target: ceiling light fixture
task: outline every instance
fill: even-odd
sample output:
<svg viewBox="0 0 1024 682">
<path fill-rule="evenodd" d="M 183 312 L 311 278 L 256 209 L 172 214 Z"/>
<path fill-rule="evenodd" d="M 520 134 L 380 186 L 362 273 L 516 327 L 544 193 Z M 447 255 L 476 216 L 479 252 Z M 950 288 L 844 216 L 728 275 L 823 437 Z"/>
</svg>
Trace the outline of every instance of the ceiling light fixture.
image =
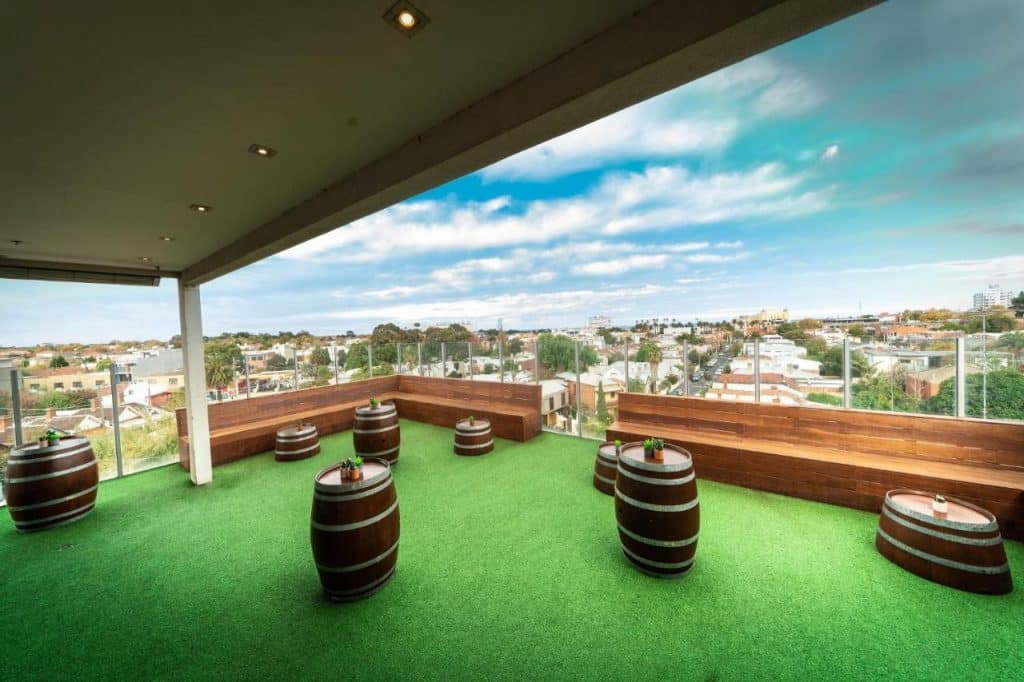
<svg viewBox="0 0 1024 682">
<path fill-rule="evenodd" d="M 174 237 L 170 236 L 161 236 L 158 238 L 162 241 L 166 242 L 170 242 L 174 241 Z"/>
<path fill-rule="evenodd" d="M 268 158 L 275 156 L 277 154 L 277 150 L 266 146 L 254 143 L 249 146 L 248 150 L 249 152 L 261 157 Z"/>
<path fill-rule="evenodd" d="M 198 213 L 207 213 L 213 210 L 211 206 L 207 205 L 199 204 L 191 204 L 190 207 L 191 210 Z"/>
<path fill-rule="evenodd" d="M 147 263 L 151 261 L 151 257 L 145 256 L 139 258 L 139 260 L 145 263 Z"/>
<path fill-rule="evenodd" d="M 384 20 L 406 36 L 411 36 L 421 31 L 430 20 L 423 12 L 406 0 L 399 0 L 384 15 Z"/>
</svg>

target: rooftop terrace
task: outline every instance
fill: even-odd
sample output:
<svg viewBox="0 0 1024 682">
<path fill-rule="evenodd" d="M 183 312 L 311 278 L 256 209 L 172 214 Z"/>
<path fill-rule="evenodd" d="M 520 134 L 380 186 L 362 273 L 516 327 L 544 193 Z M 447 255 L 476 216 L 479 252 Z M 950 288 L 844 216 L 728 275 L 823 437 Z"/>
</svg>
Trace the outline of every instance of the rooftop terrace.
<svg viewBox="0 0 1024 682">
<path fill-rule="evenodd" d="M 403 420 L 402 458 L 394 473 L 403 517 L 397 575 L 377 596 L 343 606 L 324 602 L 309 546 L 309 512 L 315 472 L 353 452 L 348 431 L 323 438 L 321 455 L 301 462 L 277 463 L 270 452 L 218 467 L 213 484 L 195 488 L 176 465 L 102 484 L 95 513 L 76 525 L 20 536 L 9 521 L 0 524 L 0 556 L 6 557 L 0 591 L 0 637 L 6 679 L 161 678 L 181 679 L 347 677 L 686 679 L 816 678 L 1009 679 L 1022 670 L 1022 590 L 995 598 L 961 592 L 915 577 L 882 558 L 873 545 L 878 515 L 700 480 L 702 524 L 695 569 L 681 581 L 660 581 L 641 574 L 625 563 L 619 548 L 612 499 L 592 488 L 595 443 L 547 432 L 525 444 L 499 440 L 492 455 L 462 459 L 451 454 L 451 429 Z M 1011 571 L 1024 573 L 1024 544 L 1007 542 Z"/>
</svg>

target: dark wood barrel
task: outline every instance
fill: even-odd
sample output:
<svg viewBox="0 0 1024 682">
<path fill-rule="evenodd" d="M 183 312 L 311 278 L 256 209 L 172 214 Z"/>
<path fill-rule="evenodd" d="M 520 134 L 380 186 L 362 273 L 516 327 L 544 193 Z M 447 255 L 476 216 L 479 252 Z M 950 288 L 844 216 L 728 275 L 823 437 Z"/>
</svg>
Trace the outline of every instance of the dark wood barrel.
<svg viewBox="0 0 1024 682">
<path fill-rule="evenodd" d="M 493 451 L 494 444 L 490 420 L 476 418 L 472 426 L 467 419 L 462 419 L 455 424 L 454 451 L 455 455 L 470 456 L 480 455 Z"/>
<path fill-rule="evenodd" d="M 697 485 L 690 453 L 677 446 L 665 444 L 664 461 L 658 462 L 644 457 L 642 442 L 623 445 L 618 461 L 615 486 L 615 507 L 621 546 L 626 559 L 637 569 L 650 575 L 663 578 L 676 578 L 684 576 L 690 571 L 694 562 L 700 523 Z"/>
<path fill-rule="evenodd" d="M 919 576 L 938 583 L 966 591 L 988 594 L 1005 594 L 1012 591 L 1012 578 L 997 520 L 992 513 L 978 506 L 953 498 L 947 498 L 948 511 L 943 515 L 932 510 L 933 494 L 914 490 L 898 489 L 886 493 L 876 537 L 876 546 L 880 553 L 895 564 Z"/>
<path fill-rule="evenodd" d="M 18 531 L 29 532 L 65 525 L 83 518 L 94 508 L 99 480 L 98 464 L 90 443 L 86 438 L 71 437 L 61 439 L 56 445 L 43 447 L 32 444 L 13 449 L 10 454 L 5 473 L 5 496 L 10 514 Z"/>
<path fill-rule="evenodd" d="M 364 406 L 355 408 L 353 431 L 354 452 L 361 457 L 381 457 L 393 464 L 399 460 L 400 430 L 397 409 L 393 403 L 384 403 L 375 408 Z"/>
<path fill-rule="evenodd" d="M 326 596 L 333 601 L 353 601 L 370 596 L 382 588 L 393 575 L 396 567 L 400 529 L 398 500 L 388 461 L 382 458 L 364 459 L 362 480 L 356 481 L 342 481 L 340 463 L 326 468 L 316 475 L 311 520 L 311 542 L 313 555 Z"/>
<path fill-rule="evenodd" d="M 596 489 L 610 496 L 614 496 L 618 458 L 616 454 L 614 442 L 604 442 L 598 445 L 593 477 L 593 484 Z"/>
<path fill-rule="evenodd" d="M 314 456 L 320 452 L 320 445 L 318 431 L 314 424 L 300 424 L 279 429 L 277 433 L 275 451 L 275 460 L 280 461 L 292 461 L 299 460 Z"/>
</svg>

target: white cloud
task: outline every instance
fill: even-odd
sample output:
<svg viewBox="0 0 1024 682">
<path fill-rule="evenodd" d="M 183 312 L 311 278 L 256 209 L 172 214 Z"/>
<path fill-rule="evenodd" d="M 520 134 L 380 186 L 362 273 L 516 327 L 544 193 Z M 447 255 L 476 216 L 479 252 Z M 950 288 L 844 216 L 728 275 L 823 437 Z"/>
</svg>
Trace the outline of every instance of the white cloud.
<svg viewBox="0 0 1024 682">
<path fill-rule="evenodd" d="M 727 92 L 734 102 L 742 101 L 744 95 L 753 99 L 753 112 L 761 116 L 789 116 L 803 113 L 821 104 L 825 97 L 818 87 L 792 67 L 786 65 L 767 55 L 758 55 L 696 81 L 694 87 L 713 92 Z"/>
<path fill-rule="evenodd" d="M 670 257 L 664 253 L 659 255 L 635 255 L 600 261 L 592 261 L 585 264 L 575 266 L 571 269 L 574 274 L 591 276 L 620 274 L 628 271 L 640 269 L 660 267 L 665 265 Z"/>
<path fill-rule="evenodd" d="M 837 144 L 829 144 L 824 150 L 821 154 L 820 159 L 822 161 L 829 161 L 835 159 L 839 155 L 840 151 L 840 146 Z"/>
<path fill-rule="evenodd" d="M 717 264 L 741 261 L 750 258 L 751 255 L 748 251 L 735 254 L 715 254 L 711 253 L 697 254 L 692 255 L 685 258 L 688 263 L 697 264 Z"/>
<path fill-rule="evenodd" d="M 318 263 L 343 263 L 376 262 L 409 253 L 476 252 L 505 247 L 535 246 L 575 238 L 660 230 L 740 219 L 768 220 L 817 212 L 826 209 L 831 190 L 801 190 L 808 176 L 789 172 L 782 164 L 770 163 L 750 170 L 726 173 L 697 174 L 680 165 L 650 167 L 643 172 L 610 174 L 589 191 L 578 196 L 522 203 L 503 196 L 486 203 L 426 200 L 401 203 L 280 253 L 280 258 Z M 704 242 L 683 242 L 672 247 L 679 250 L 704 248 Z"/>
<path fill-rule="evenodd" d="M 504 180 L 544 180 L 625 160 L 652 160 L 674 158 L 689 154 L 714 152 L 722 149 L 736 136 L 737 122 L 727 118 L 707 119 L 670 118 L 663 108 L 643 103 L 577 129 L 552 140 L 518 153 L 482 170 L 481 174 L 485 181 Z"/>
<path fill-rule="evenodd" d="M 1024 278 L 1024 255 L 1012 255 L 983 259 L 951 260 L 922 263 L 917 263 L 872 267 L 848 268 L 842 272 L 850 274 L 931 272 L 947 281 L 951 279 L 962 280 L 976 280 L 1011 279 Z"/>
<path fill-rule="evenodd" d="M 744 242 L 740 240 L 734 241 L 719 241 L 714 244 L 715 248 L 736 249 L 743 248 Z"/>
</svg>

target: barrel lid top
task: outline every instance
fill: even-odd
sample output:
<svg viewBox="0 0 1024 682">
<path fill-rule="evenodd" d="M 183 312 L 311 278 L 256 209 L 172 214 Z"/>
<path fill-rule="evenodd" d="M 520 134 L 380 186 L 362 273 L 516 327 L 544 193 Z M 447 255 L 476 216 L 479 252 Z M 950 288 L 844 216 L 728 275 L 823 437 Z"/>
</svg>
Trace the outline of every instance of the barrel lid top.
<svg viewBox="0 0 1024 682">
<path fill-rule="evenodd" d="M 604 442 L 599 445 L 598 452 L 614 460 L 617 457 L 614 442 Z M 623 450 L 626 446 L 626 444 L 623 444 Z"/>
<path fill-rule="evenodd" d="M 361 414 L 384 414 L 395 410 L 395 406 L 393 402 L 383 402 L 375 408 L 368 405 L 359 406 L 355 408 L 356 413 Z"/>
<path fill-rule="evenodd" d="M 12 449 L 12 455 L 19 453 L 25 454 L 38 452 L 40 453 L 52 450 L 70 447 L 77 447 L 89 442 L 87 438 L 83 437 L 64 437 L 54 446 L 46 446 L 40 447 L 37 442 L 27 443 L 19 447 Z"/>
<path fill-rule="evenodd" d="M 363 477 L 359 481 L 341 480 L 341 463 L 334 464 L 318 472 L 315 478 L 316 487 L 323 489 L 349 490 L 360 487 L 366 487 L 386 478 L 389 473 L 390 468 L 387 462 L 378 458 L 365 459 L 362 467 Z"/>
<path fill-rule="evenodd" d="M 297 425 L 294 425 L 280 428 L 277 433 L 280 436 L 294 436 L 312 433 L 317 430 L 314 424 L 303 424 L 301 428 Z"/>
<path fill-rule="evenodd" d="M 643 442 L 623 444 L 619 460 L 632 460 L 643 465 L 643 468 L 650 469 L 680 470 L 692 465 L 692 457 L 688 451 L 673 444 L 665 443 L 663 462 L 657 462 L 652 458 L 646 458 L 644 455 Z"/>
<path fill-rule="evenodd" d="M 456 428 L 483 430 L 490 427 L 490 420 L 483 418 L 475 418 L 474 424 L 470 425 L 468 418 L 457 420 L 456 424 Z"/>
<path fill-rule="evenodd" d="M 926 492 L 910 490 L 895 490 L 889 492 L 886 497 L 894 508 L 901 512 L 904 508 L 923 516 L 932 517 L 938 520 L 952 521 L 956 523 L 985 525 L 989 524 L 995 519 L 992 515 L 979 507 L 955 498 L 946 497 L 948 512 L 943 516 L 936 516 L 931 505 L 935 495 Z"/>
</svg>

